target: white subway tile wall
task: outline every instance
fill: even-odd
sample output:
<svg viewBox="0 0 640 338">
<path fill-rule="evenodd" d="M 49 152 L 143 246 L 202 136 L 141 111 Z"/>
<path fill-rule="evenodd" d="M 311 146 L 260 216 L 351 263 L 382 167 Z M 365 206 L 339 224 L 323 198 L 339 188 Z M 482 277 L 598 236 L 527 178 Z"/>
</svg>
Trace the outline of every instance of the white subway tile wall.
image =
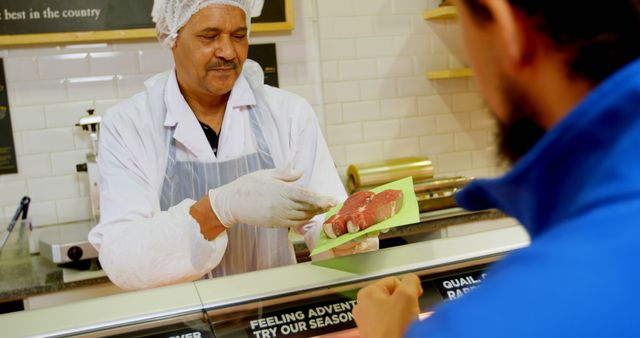
<svg viewBox="0 0 640 338">
<path fill-rule="evenodd" d="M 305 97 L 315 109 L 338 170 L 343 177 L 348 164 L 406 156 L 429 156 L 434 160 L 437 175 L 472 174 L 476 176 L 499 175 L 491 147 L 494 122 L 484 105 L 473 80 L 462 79 L 431 82 L 425 78 L 425 71 L 465 64 L 460 58 L 460 39 L 454 21 L 428 22 L 422 19 L 422 11 L 436 6 L 439 0 L 295 0 L 295 30 L 289 33 L 252 33 L 252 43 L 277 43 L 280 86 Z M 0 57 L 4 58 L 19 169 L 19 174 L 0 176 L 0 216 L 11 216 L 22 195 L 30 195 L 33 201 L 30 211 L 35 226 L 89 219 L 91 214 L 85 173 L 75 173 L 75 165 L 82 162 L 91 146 L 89 135 L 73 125 L 89 108 L 102 115 L 110 106 L 143 89 L 143 81 L 156 73 L 168 70 L 173 64 L 171 53 L 152 40 L 132 42 L 97 43 L 0 48 Z"/>
<path fill-rule="evenodd" d="M 383 157 L 383 142 L 379 141 L 378 142 L 362 143 L 350 145 L 346 145 L 346 157 L 350 163 L 364 163 L 378 160 Z"/>
<path fill-rule="evenodd" d="M 20 131 L 37 129 L 41 129 L 45 128 L 46 123 L 44 109 L 42 106 L 28 106 L 26 107 L 19 107 L 12 109 L 11 113 L 12 125 L 13 131 Z"/>
<path fill-rule="evenodd" d="M 427 71 L 465 66 L 457 22 L 450 20 L 428 22 L 422 18 L 422 11 L 436 7 L 440 1 L 436 0 L 317 0 L 321 66 L 324 77 L 323 82 L 328 142 L 340 174 L 344 176 L 346 165 L 405 156 L 429 156 L 435 164 L 436 176 L 448 176 L 472 173 L 476 176 L 498 175 L 494 153 L 491 147 L 494 122 L 487 110 L 473 80 L 457 79 L 430 81 L 425 77 Z"/>
<path fill-rule="evenodd" d="M 44 108 L 47 128 L 54 128 L 74 126 L 78 119 L 78 112 L 83 112 L 94 107 L 94 101 L 73 101 L 64 103 L 46 105 Z M 31 129 L 37 129 L 36 127 Z"/>
</svg>

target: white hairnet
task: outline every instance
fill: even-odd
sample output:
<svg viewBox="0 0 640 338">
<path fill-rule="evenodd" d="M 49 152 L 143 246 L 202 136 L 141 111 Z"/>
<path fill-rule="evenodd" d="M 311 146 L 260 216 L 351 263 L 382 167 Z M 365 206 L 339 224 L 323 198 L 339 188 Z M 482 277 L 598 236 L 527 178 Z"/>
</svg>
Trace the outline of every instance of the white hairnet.
<svg viewBox="0 0 640 338">
<path fill-rule="evenodd" d="M 253 13 L 259 15 L 265 0 L 155 0 L 153 5 L 152 14 L 152 18 L 156 25 L 156 30 L 158 39 L 162 45 L 170 49 L 177 39 L 178 31 L 187 23 L 191 16 L 207 6 L 216 4 L 229 5 L 238 7 L 244 11 L 247 22 L 247 28 L 250 29 L 250 22 Z"/>
</svg>

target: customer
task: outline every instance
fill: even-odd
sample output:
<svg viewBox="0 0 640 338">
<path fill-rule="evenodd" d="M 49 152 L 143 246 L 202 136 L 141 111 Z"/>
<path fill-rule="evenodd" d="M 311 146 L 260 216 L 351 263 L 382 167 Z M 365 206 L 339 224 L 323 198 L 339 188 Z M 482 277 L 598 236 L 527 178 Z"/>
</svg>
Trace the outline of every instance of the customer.
<svg viewBox="0 0 640 338">
<path fill-rule="evenodd" d="M 401 280 L 389 278 L 360 291 L 354 315 L 363 337 L 516 337 L 640 337 L 638 321 L 640 266 L 637 262 L 640 252 L 640 154 L 640 2 L 636 0 L 599 1 L 503 0 L 456 0 L 467 52 L 481 90 L 500 123 L 502 154 L 515 163 L 511 171 L 501 178 L 476 181 L 457 196 L 459 203 L 469 209 L 498 208 L 515 217 L 526 227 L 532 238 L 531 246 L 510 255 L 490 268 L 488 277 L 480 287 L 462 298 L 439 306 L 431 318 L 409 325 L 419 313 L 417 298 L 421 291 L 418 279 L 413 274 Z"/>
<path fill-rule="evenodd" d="M 304 99 L 291 93 L 264 85 L 262 71 L 256 63 L 247 59 L 252 0 L 155 0 L 153 14 L 160 42 L 172 52 L 176 67 L 147 81 L 145 91 L 108 110 L 101 126 L 100 159 L 100 190 L 101 222 L 90 234 L 90 241 L 99 251 L 99 259 L 109 278 L 123 289 L 137 289 L 276 267 L 296 263 L 295 256 L 288 236 L 290 227 L 303 230 L 309 247 L 313 247 L 319 235 L 324 211 L 346 196 L 312 109 Z M 357 244 L 352 243 L 336 249 L 334 254 L 349 254 L 378 248 L 378 238 L 368 238 Z"/>
</svg>

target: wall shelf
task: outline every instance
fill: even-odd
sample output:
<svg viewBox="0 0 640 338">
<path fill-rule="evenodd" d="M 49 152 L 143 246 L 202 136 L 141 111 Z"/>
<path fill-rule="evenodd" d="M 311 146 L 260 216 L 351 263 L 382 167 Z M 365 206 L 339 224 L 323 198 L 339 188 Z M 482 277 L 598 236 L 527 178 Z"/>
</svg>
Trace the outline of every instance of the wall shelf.
<svg viewBox="0 0 640 338">
<path fill-rule="evenodd" d="M 469 68 L 462 68 L 458 69 L 442 70 L 428 71 L 426 77 L 430 80 L 448 79 L 459 78 L 472 77 L 474 72 Z"/>
<path fill-rule="evenodd" d="M 426 77 L 430 80 L 450 79 L 459 78 L 465 78 L 472 77 L 474 72 L 469 68 L 459 68 L 461 69 L 456 69 L 436 70 L 427 72 Z M 455 6 L 443 6 L 430 10 L 424 11 L 423 16 L 425 20 L 430 20 L 453 19 L 457 18 L 458 13 Z"/>
<path fill-rule="evenodd" d="M 425 11 L 423 14 L 424 19 L 427 20 L 450 19 L 457 18 L 457 9 L 453 6 L 442 6 L 444 7 L 439 7 L 435 9 Z"/>
</svg>

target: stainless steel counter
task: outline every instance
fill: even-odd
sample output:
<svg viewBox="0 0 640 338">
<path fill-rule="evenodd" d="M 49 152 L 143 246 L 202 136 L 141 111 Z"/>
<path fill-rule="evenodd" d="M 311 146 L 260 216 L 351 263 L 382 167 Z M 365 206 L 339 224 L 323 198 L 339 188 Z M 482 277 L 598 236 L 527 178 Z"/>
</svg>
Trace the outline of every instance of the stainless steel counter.
<svg viewBox="0 0 640 338">
<path fill-rule="evenodd" d="M 492 262 L 508 252 L 527 246 L 529 242 L 528 234 L 519 225 L 470 235 L 435 240 L 385 249 L 375 252 L 312 263 L 305 263 L 279 268 L 143 291 L 128 293 L 39 310 L 0 315 L 0 325 L 3 337 L 107 336 L 175 322 L 210 320 L 219 311 L 233 307 L 241 307 L 256 302 L 305 294 L 321 294 L 328 290 L 346 285 L 357 285 L 386 276 L 412 272 L 432 273 L 466 265 Z"/>
</svg>

